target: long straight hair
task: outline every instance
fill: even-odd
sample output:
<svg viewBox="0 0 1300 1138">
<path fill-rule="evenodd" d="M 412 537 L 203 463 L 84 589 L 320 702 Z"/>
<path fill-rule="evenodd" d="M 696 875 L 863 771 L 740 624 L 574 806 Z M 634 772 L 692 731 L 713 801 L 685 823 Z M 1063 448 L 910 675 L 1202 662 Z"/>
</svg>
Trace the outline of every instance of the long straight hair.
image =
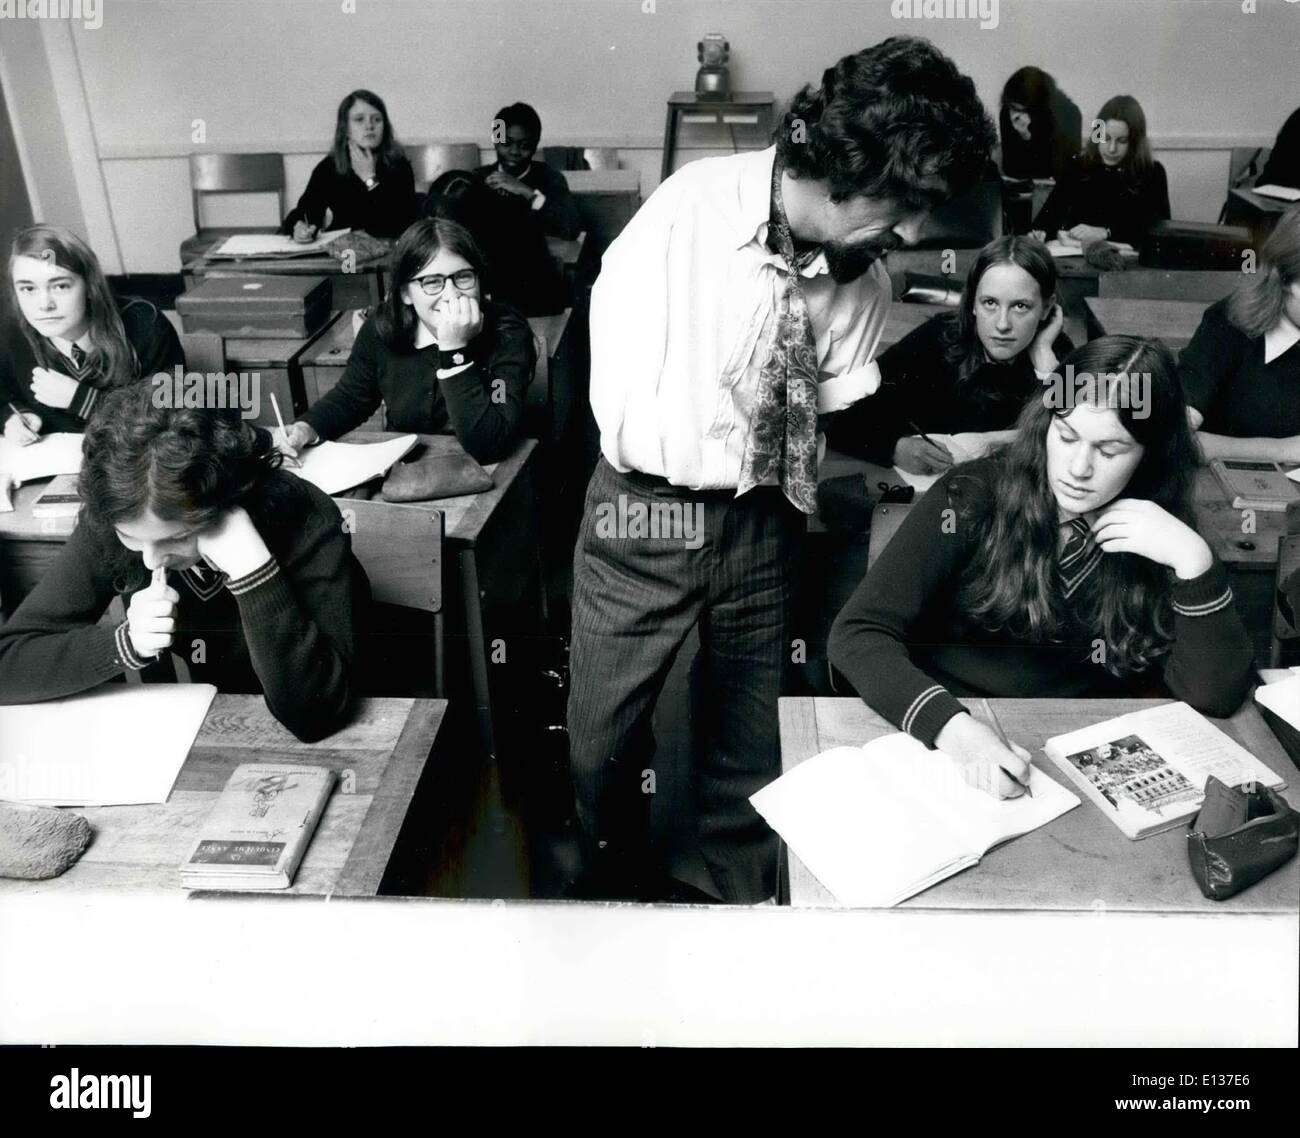
<svg viewBox="0 0 1300 1138">
<path fill-rule="evenodd" d="M 1261 337 L 1277 325 L 1283 314 L 1287 290 L 1300 279 L 1300 205 L 1295 205 L 1285 211 L 1260 249 L 1260 262 L 1254 275 L 1246 277 L 1233 293 L 1227 307 L 1228 320 L 1251 339 Z"/>
<path fill-rule="evenodd" d="M 376 151 L 376 165 L 378 169 L 393 169 L 407 160 L 403 149 L 397 141 L 385 103 L 377 94 L 366 89 L 357 89 L 346 95 L 338 107 L 334 137 L 331 153 L 335 170 L 340 176 L 351 172 L 352 168 L 348 145 L 348 116 L 355 103 L 364 102 L 376 108 L 383 116 L 383 129 L 379 146 Z"/>
<path fill-rule="evenodd" d="M 414 342 L 418 318 L 412 307 L 403 301 L 404 290 L 427 262 L 443 249 L 461 256 L 478 275 L 480 294 L 485 301 L 488 297 L 485 258 L 471 233 L 459 223 L 442 218 L 425 218 L 417 221 L 407 228 L 398 240 L 391 257 L 392 271 L 388 289 L 376 312 L 376 328 L 384 342 L 391 350 L 409 351 Z"/>
<path fill-rule="evenodd" d="M 135 351 L 127 337 L 119 309 L 95 254 L 79 236 L 64 228 L 50 225 L 33 225 L 17 231 L 11 244 L 7 268 L 13 302 L 20 313 L 12 283 L 13 266 L 17 257 L 24 256 L 48 260 L 81 278 L 85 286 L 87 315 L 92 348 L 89 359 L 106 379 L 108 387 L 120 386 L 136 378 L 140 365 Z M 34 355 L 39 359 L 44 357 L 43 347 L 48 341 L 25 318 L 19 320 L 24 335 Z"/>
<path fill-rule="evenodd" d="M 1146 118 L 1140 103 L 1132 95 L 1118 95 L 1106 100 L 1094 120 L 1104 123 L 1110 120 L 1120 120 L 1129 127 L 1129 143 L 1127 152 L 1119 167 L 1127 183 L 1134 188 L 1146 180 L 1153 168 L 1154 162 L 1148 138 Z M 1087 166 L 1101 168 L 1103 164 L 1093 130 L 1089 129 L 1087 142 L 1084 148 L 1084 159 Z"/>
<path fill-rule="evenodd" d="M 968 493 L 960 468 L 950 481 L 957 513 L 981 535 L 959 585 L 959 604 L 975 623 L 1043 643 L 1057 638 L 1069 618 L 1058 569 L 1059 509 L 1047 477 L 1047 436 L 1054 419 L 1067 417 L 1076 407 L 1046 396 L 1029 400 L 1020 417 L 1014 442 L 995 457 L 992 495 Z M 1192 486 L 1199 457 L 1187 422 L 1185 401 L 1172 354 L 1162 341 L 1110 335 L 1090 342 L 1069 355 L 1065 364 L 1098 377 L 1139 374 L 1148 384 L 1145 416 L 1134 415 L 1133 400 L 1123 398 L 1118 384 L 1101 382 L 1081 390 L 1081 397 L 1115 410 L 1123 426 L 1145 450 L 1120 496 L 1150 500 L 1189 525 L 1193 525 Z M 1094 629 L 1108 647 L 1103 666 L 1116 677 L 1143 670 L 1168 651 L 1172 638 L 1172 605 L 1166 567 L 1131 553 L 1107 553 L 1070 602 L 1076 616 Z"/>
<path fill-rule="evenodd" d="M 1051 304 L 1056 293 L 1057 273 L 1053 257 L 1043 243 L 1029 236 L 1004 235 L 985 245 L 979 252 L 966 277 L 959 309 L 945 331 L 944 345 L 946 361 L 957 370 L 958 384 L 964 383 L 985 361 L 984 349 L 978 335 L 974 311 L 980 281 L 990 268 L 1003 264 L 1015 265 L 1030 275 L 1038 285 L 1044 306 Z"/>
</svg>

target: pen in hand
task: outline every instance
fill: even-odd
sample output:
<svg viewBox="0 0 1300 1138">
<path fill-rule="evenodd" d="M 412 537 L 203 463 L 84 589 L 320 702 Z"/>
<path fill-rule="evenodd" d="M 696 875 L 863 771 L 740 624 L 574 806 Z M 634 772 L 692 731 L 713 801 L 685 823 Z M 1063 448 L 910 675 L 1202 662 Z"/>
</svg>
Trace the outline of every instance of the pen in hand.
<svg viewBox="0 0 1300 1138">
<path fill-rule="evenodd" d="M 289 441 L 286 427 L 278 403 L 276 396 L 272 391 L 270 399 L 278 425 L 278 430 L 283 443 L 282 451 L 285 452 L 285 458 L 291 465 L 301 467 L 301 462 Z"/>
<path fill-rule="evenodd" d="M 1000 723 L 990 709 L 989 721 L 1000 741 L 1008 750 L 1012 750 L 1010 742 L 1001 727 Z M 1020 787 L 1025 795 L 1030 798 L 1034 797 L 1029 781 L 1022 782 L 1004 767 L 999 767 L 1014 784 Z"/>
</svg>

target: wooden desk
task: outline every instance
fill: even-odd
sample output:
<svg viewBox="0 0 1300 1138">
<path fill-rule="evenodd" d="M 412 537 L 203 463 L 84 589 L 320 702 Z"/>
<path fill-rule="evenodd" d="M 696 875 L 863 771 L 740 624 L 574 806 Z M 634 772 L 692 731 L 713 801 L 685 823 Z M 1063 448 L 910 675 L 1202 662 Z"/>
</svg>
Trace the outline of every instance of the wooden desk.
<svg viewBox="0 0 1300 1138">
<path fill-rule="evenodd" d="M 640 206 L 640 179 L 637 171 L 622 169 L 562 172 L 572 193 L 584 229 L 588 235 L 586 245 L 597 259 L 623 229 Z"/>
<path fill-rule="evenodd" d="M 251 258 L 241 259 L 213 258 L 206 252 L 184 263 L 182 269 L 183 284 L 187 292 L 203 279 L 211 277 L 235 277 L 267 274 L 297 276 L 318 275 L 329 277 L 331 285 L 331 308 L 336 309 L 365 307 L 377 303 L 383 297 L 388 263 L 387 255 L 356 264 L 354 271 L 344 272 L 340 261 L 326 254 L 291 258 Z"/>
<path fill-rule="evenodd" d="M 1243 225 L 1250 229 L 1253 243 L 1258 244 L 1270 234 L 1280 216 L 1291 206 L 1295 204 L 1260 195 L 1250 189 L 1234 188 L 1229 191 L 1225 220 L 1227 225 Z"/>
<path fill-rule="evenodd" d="M 260 378 L 260 396 L 257 415 L 252 421 L 269 428 L 277 427 L 277 422 L 269 394 L 274 393 L 286 420 L 304 413 L 308 406 L 301 356 L 326 332 L 329 322 L 310 336 L 273 339 L 235 337 L 222 339 L 227 372 L 256 373 Z"/>
<path fill-rule="evenodd" d="M 1187 862 L 1185 826 L 1136 841 L 1129 840 L 1082 794 L 1081 805 L 1044 826 L 987 853 L 979 863 L 902 903 L 911 908 L 966 909 L 1127 910 L 1173 912 L 1295 913 L 1300 889 L 1300 859 L 1293 860 L 1260 883 L 1225 901 L 1207 901 L 1198 891 Z M 1156 700 L 962 700 L 977 718 L 986 718 L 990 708 L 1009 737 L 1032 751 L 1035 766 L 1071 791 L 1074 786 L 1041 751 L 1047 738 L 1167 701 Z M 830 747 L 859 745 L 895 729 L 857 698 L 815 699 L 781 698 L 779 708 L 783 772 Z M 1292 784 L 1280 792 L 1292 806 L 1300 807 L 1300 797 L 1290 762 L 1250 701 L 1232 719 L 1212 721 Z M 833 907 L 837 903 L 793 854 L 788 854 L 790 901 L 794 906 Z"/>
<path fill-rule="evenodd" d="M 517 603 L 536 575 L 541 613 L 545 616 L 545 591 L 541 571 L 541 539 L 535 460 L 537 441 L 524 438 L 508 458 L 485 468 L 493 475 L 494 487 L 481 493 L 408 505 L 442 513 L 448 557 L 445 564 L 453 569 L 456 579 L 446 583 L 445 596 L 459 594 L 469 649 L 469 663 L 481 737 L 487 755 L 496 755 L 485 614 L 493 608 Z M 457 453 L 462 449 L 452 436 L 420 435 L 427 453 Z M 342 437 L 345 442 L 372 443 L 398 437 L 397 433 L 358 430 Z M 341 509 L 347 510 L 348 497 L 336 497 Z"/>
<path fill-rule="evenodd" d="M 1188 344 L 1199 326 L 1207 305 L 1201 301 L 1140 298 L 1105 298 L 1099 297 L 1086 297 L 1083 302 L 1087 313 L 1087 328 L 1089 339 L 1105 335 L 1127 335 L 1143 337 L 1156 337 L 1162 340 L 1177 354 Z"/>
<path fill-rule="evenodd" d="M 217 694 L 166 804 L 79 808 L 94 830 L 93 841 L 80 860 L 61 877 L 45 881 L 0 880 L 0 893 L 75 893 L 112 889 L 180 891 L 180 866 L 230 774 L 241 762 L 294 763 L 325 766 L 356 779 L 349 792 L 337 781 L 291 888 L 281 893 L 351 897 L 376 897 L 403 822 L 446 711 L 445 701 L 386 698 L 360 700 L 351 724 L 317 744 L 300 743 L 272 717 L 261 696 Z"/>
</svg>

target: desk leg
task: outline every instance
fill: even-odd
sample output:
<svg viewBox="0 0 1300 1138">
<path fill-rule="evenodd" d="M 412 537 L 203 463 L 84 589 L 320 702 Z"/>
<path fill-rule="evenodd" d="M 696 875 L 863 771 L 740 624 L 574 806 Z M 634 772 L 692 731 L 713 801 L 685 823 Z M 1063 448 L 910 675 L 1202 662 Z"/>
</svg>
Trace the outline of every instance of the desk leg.
<svg viewBox="0 0 1300 1138">
<path fill-rule="evenodd" d="M 486 640 L 476 562 L 473 549 L 461 551 L 459 555 L 467 637 L 473 684 L 481 737 L 486 753 L 491 760 L 495 761 L 495 745 L 491 704 Z"/>
<path fill-rule="evenodd" d="M 434 682 L 433 689 L 435 698 L 445 700 L 445 613 L 440 611 L 434 614 Z"/>
</svg>

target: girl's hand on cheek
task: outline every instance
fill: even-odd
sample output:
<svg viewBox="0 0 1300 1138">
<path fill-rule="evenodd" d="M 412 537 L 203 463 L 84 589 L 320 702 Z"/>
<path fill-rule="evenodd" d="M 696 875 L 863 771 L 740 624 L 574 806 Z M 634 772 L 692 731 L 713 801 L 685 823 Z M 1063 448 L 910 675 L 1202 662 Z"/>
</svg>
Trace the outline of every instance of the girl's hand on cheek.
<svg viewBox="0 0 1300 1138">
<path fill-rule="evenodd" d="M 458 295 L 441 300 L 432 311 L 433 332 L 440 350 L 453 350 L 465 347 L 482 329 L 483 317 L 478 300 L 471 296 Z"/>
<path fill-rule="evenodd" d="M 220 517 L 217 522 L 200 533 L 197 539 L 198 551 L 222 572 L 232 579 L 243 577 L 262 566 L 271 556 L 270 552 L 248 513 L 242 506 L 235 506 Z"/>
<path fill-rule="evenodd" d="M 1213 557 L 1208 544 L 1197 532 L 1150 500 L 1121 498 L 1111 503 L 1092 524 L 1093 537 L 1105 553 L 1130 552 L 1171 568 L 1179 578 L 1189 580 L 1201 575 L 1212 566 Z"/>
</svg>

